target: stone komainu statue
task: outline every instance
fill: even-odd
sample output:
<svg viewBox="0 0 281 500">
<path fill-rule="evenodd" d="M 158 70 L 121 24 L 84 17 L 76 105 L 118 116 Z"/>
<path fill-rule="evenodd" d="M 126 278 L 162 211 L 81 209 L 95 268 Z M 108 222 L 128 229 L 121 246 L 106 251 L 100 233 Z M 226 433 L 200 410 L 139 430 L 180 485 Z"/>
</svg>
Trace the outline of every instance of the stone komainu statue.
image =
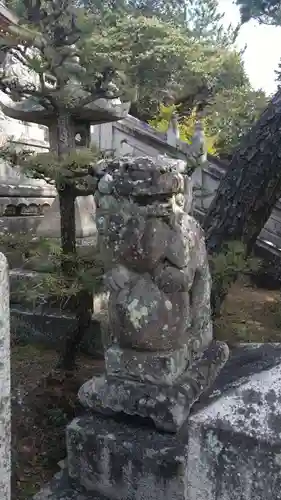
<svg viewBox="0 0 281 500">
<path fill-rule="evenodd" d="M 185 162 L 161 157 L 156 158 L 142 157 L 138 158 L 125 158 L 108 164 L 99 182 L 96 194 L 96 217 L 100 248 L 106 271 L 105 280 L 110 291 L 108 304 L 109 324 L 111 336 L 105 350 L 106 372 L 104 377 L 92 381 L 91 390 L 88 381 L 81 389 L 79 395 L 83 404 L 107 412 L 122 410 L 126 413 L 150 417 L 159 428 L 175 431 L 180 427 L 188 415 L 192 405 L 211 384 L 228 357 L 228 350 L 226 344 L 213 342 L 210 302 L 211 282 L 203 232 L 200 226 L 189 213 L 192 201 L 191 179 L 185 174 Z"/>
</svg>

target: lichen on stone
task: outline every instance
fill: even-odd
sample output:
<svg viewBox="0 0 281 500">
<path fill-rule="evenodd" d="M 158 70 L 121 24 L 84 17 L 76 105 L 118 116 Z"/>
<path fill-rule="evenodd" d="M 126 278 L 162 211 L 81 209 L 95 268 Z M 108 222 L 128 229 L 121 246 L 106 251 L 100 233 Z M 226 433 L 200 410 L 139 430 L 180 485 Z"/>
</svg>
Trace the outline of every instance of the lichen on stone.
<svg viewBox="0 0 281 500">
<path fill-rule="evenodd" d="M 192 204 L 192 193 L 191 180 L 186 173 L 186 162 L 161 156 L 156 158 L 144 157 L 125 157 L 108 162 L 98 183 L 96 196 L 97 204 L 96 213 L 99 246 L 106 270 L 105 283 L 109 291 L 108 307 L 109 329 L 112 333 L 112 344 L 105 347 L 105 361 L 107 376 L 96 389 L 95 406 L 116 412 L 122 407 L 124 412 L 151 418 L 156 424 L 173 431 L 182 424 L 194 402 L 212 382 L 227 359 L 227 347 L 212 342 L 213 336 L 210 301 L 211 281 L 203 230 L 188 211 Z M 85 385 L 79 392 L 82 403 L 90 406 L 89 385 Z"/>
</svg>

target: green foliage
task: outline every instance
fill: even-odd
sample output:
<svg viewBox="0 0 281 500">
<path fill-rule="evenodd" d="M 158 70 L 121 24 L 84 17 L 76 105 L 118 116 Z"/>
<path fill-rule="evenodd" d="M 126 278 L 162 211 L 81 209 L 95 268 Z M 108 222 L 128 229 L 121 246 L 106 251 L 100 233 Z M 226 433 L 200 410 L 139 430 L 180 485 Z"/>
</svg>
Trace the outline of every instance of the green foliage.
<svg viewBox="0 0 281 500">
<path fill-rule="evenodd" d="M 1 81 L 1 90 L 5 92 L 12 91 L 22 97 L 30 95 L 41 103 L 47 110 L 60 109 L 67 107 L 69 111 L 74 108 L 82 108 L 99 98 L 113 98 L 118 97 L 126 99 L 125 93 L 128 86 L 124 81 L 124 74 L 118 74 L 118 59 L 109 62 L 108 58 L 96 56 L 92 65 L 92 54 L 89 59 L 87 52 L 87 41 L 98 24 L 93 14 L 86 12 L 85 8 L 76 6 L 69 0 L 56 0 L 52 2 L 40 2 L 25 1 L 20 24 L 9 26 L 10 38 L 6 35 L 1 41 L 1 47 L 14 48 L 18 51 L 16 56 L 29 71 L 37 73 L 39 78 L 37 83 L 32 84 L 21 81 L 13 76 L 12 80 L 5 74 L 6 70 L 2 70 Z M 32 47 L 32 51 L 28 50 Z"/>
<path fill-rule="evenodd" d="M 3 160 L 8 161 L 11 166 L 19 166 L 24 174 L 28 177 L 36 179 L 40 179 L 54 185 L 59 189 L 64 189 L 65 185 L 70 186 L 74 189 L 76 196 L 85 196 L 94 192 L 96 185 L 96 179 L 95 174 L 99 164 L 99 161 L 109 156 L 109 152 L 101 152 L 95 147 L 73 149 L 66 153 L 59 155 L 52 151 L 48 153 L 35 153 L 29 150 L 17 150 L 12 143 L 7 142 L 5 146 L 0 150 L 0 156 Z"/>
<path fill-rule="evenodd" d="M 31 239 L 24 235 L 0 234 L 0 251 L 6 254 L 9 261 L 17 251 L 21 256 L 21 269 L 31 269 L 37 273 L 31 281 L 24 279 L 20 280 L 16 289 L 11 295 L 12 300 L 31 303 L 35 305 L 43 304 L 48 300 L 56 301 L 61 308 L 65 308 L 69 300 L 78 295 L 82 290 L 86 290 L 92 294 L 98 293 L 102 286 L 103 275 L 104 271 L 101 257 L 91 247 L 91 255 L 77 255 L 63 254 L 60 244 L 56 241 L 43 238 L 36 238 Z M 65 275 L 62 270 L 62 264 L 67 261 L 70 270 L 69 275 Z"/>
<path fill-rule="evenodd" d="M 172 23 L 177 26 L 185 28 L 187 34 L 194 38 L 225 45 L 233 44 L 236 30 L 229 26 L 228 30 L 223 27 L 223 21 L 224 15 L 219 12 L 218 0 L 127 0 L 104 1 L 98 0 L 89 0 L 84 3 L 91 11 L 104 18 L 114 20 L 118 17 L 129 15 L 136 17 L 142 16 L 147 17 L 156 17 L 162 21 Z"/>
<path fill-rule="evenodd" d="M 105 34 L 102 27 L 94 32 L 91 38 L 87 42 L 87 52 L 92 58 L 91 64 L 95 64 L 96 59 L 107 61 L 118 60 L 121 67 L 126 68 L 126 74 L 129 78 L 133 87 L 137 89 L 137 102 L 135 106 L 140 117 L 150 116 L 157 111 L 158 103 L 162 101 L 164 96 L 167 91 L 177 95 L 188 89 L 188 93 L 195 101 L 198 89 L 206 81 L 206 74 L 209 80 L 215 83 L 222 71 L 221 70 L 224 63 L 220 54 L 216 51 L 204 46 L 195 40 L 188 40 L 185 33 L 180 29 L 162 22 L 158 18 L 134 17 L 119 18 L 114 25 L 107 28 Z"/>
<path fill-rule="evenodd" d="M 230 28 L 225 32 L 222 28 L 222 18 L 218 9 L 217 0 L 198 0 L 194 2 L 174 1 L 130 1 L 118 0 L 113 3 L 109 1 L 91 0 L 77 10 L 78 25 L 81 30 L 80 38 L 76 45 L 76 52 L 80 59 L 81 71 L 70 64 L 53 64 L 55 58 L 60 62 L 65 56 L 62 49 L 46 50 L 40 60 L 34 58 L 28 62 L 39 71 L 47 70 L 55 79 L 67 77 L 70 69 L 74 68 L 85 89 L 88 87 L 97 93 L 99 82 L 103 81 L 101 90 L 110 95 L 110 88 L 114 95 L 118 86 L 120 96 L 124 99 L 136 100 L 130 109 L 133 115 L 146 121 L 152 120 L 159 113 L 159 104 L 163 103 L 167 96 L 173 96 L 177 102 L 183 103 L 182 115 L 188 116 L 195 107 L 202 104 L 202 88 L 211 89 L 211 97 L 203 104 L 208 106 L 208 117 L 206 121 L 206 135 L 211 138 L 216 137 L 217 142 L 215 148 L 218 154 L 231 154 L 242 136 L 243 130 L 247 130 L 253 123 L 266 103 L 265 95 L 252 89 L 242 63 L 241 54 L 233 49 L 232 44 L 238 29 Z M 65 98 L 70 102 L 73 93 L 70 88 Z M 62 98 L 61 93 L 55 93 L 53 97 Z M 109 69 L 111 76 L 108 81 Z"/>
<path fill-rule="evenodd" d="M 159 117 L 159 103 L 166 102 L 166 95 L 175 97 L 177 102 L 182 104 L 182 115 L 187 118 L 195 106 L 202 104 L 202 87 L 211 89 L 211 97 L 207 102 L 206 134 L 211 141 L 216 138 L 215 150 L 218 154 L 229 155 L 238 144 L 243 133 L 249 129 L 268 103 L 265 94 L 260 91 L 256 92 L 252 89 L 244 69 L 241 54 L 233 49 L 233 44 L 239 28 L 230 26 L 226 31 L 223 27 L 223 17 L 219 10 L 217 0 L 175 1 L 153 1 L 147 0 L 126 2 L 120 0 L 113 3 L 93 0 L 90 3 L 91 10 L 95 8 L 101 19 L 106 13 L 107 25 L 107 34 L 109 41 L 113 33 L 116 39 L 115 50 L 121 52 L 121 59 L 129 62 L 128 69 L 133 86 L 138 89 L 138 99 L 133 105 L 131 111 L 134 116 L 149 121 Z M 105 25 L 103 21 L 100 23 L 102 32 Z M 161 130 L 165 129 L 166 124 L 162 123 Z"/>
<path fill-rule="evenodd" d="M 0 252 L 4 253 L 7 258 L 10 268 L 15 267 L 19 267 L 31 257 L 32 242 L 32 238 L 28 234 L 24 233 L 18 233 L 14 234 L 6 233 L 0 233 Z"/>
<path fill-rule="evenodd" d="M 168 129 L 171 117 L 173 112 L 176 108 L 175 106 L 167 106 L 161 105 L 159 115 L 152 120 L 149 121 L 149 124 L 157 130 L 161 132 L 166 132 Z M 195 110 L 189 117 L 185 117 L 179 124 L 180 139 L 188 144 L 192 144 L 192 139 L 193 137 L 196 118 Z M 216 137 L 210 137 L 206 136 L 206 148 L 208 153 L 214 155 L 216 152 L 215 145 Z M 203 119 L 203 124 L 205 129 L 205 124 Z"/>
<path fill-rule="evenodd" d="M 62 427 L 67 425 L 69 416 L 64 412 L 62 408 L 56 407 L 52 407 L 54 408 L 48 408 L 47 411 L 46 416 L 51 425 L 55 427 Z"/>
<path fill-rule="evenodd" d="M 96 27 L 91 39 L 87 41 L 88 46 L 86 52 L 91 55 L 93 65 L 96 58 L 109 62 L 118 61 L 119 68 L 123 70 L 131 83 L 131 87 L 137 89 L 137 100 L 132 107 L 133 114 L 141 119 L 150 120 L 157 114 L 159 103 L 163 102 L 167 95 L 173 95 L 178 101 L 182 99 L 189 102 L 189 110 L 201 101 L 201 91 L 204 86 L 212 89 L 212 95 L 216 95 L 225 89 L 230 89 L 249 84 L 242 62 L 240 54 L 221 41 L 215 43 L 206 37 L 196 35 L 182 23 L 174 21 L 170 15 L 170 22 L 163 21 L 163 17 L 159 16 L 156 10 L 149 11 L 145 8 L 146 16 L 143 9 L 138 10 L 138 15 L 131 11 L 124 14 L 116 14 L 114 18 L 107 17 L 105 22 L 101 15 L 100 22 Z M 191 17 L 194 23 L 201 24 L 200 12 L 196 10 L 194 5 Z M 204 2 L 200 2 L 201 8 L 207 12 Z M 231 113 L 229 106 L 226 110 Z M 210 29 L 214 35 L 216 31 Z M 221 34 L 217 33 L 219 39 Z"/>
<path fill-rule="evenodd" d="M 226 30 L 224 24 L 224 14 L 221 13 L 219 9 L 219 2 L 216 0 L 188 0 L 184 3 L 186 4 L 185 15 L 185 24 L 195 38 L 198 39 L 203 40 L 218 47 L 220 46 L 225 47 L 231 47 L 235 41 L 239 30 L 239 24 L 236 28 L 230 24 Z"/>
<path fill-rule="evenodd" d="M 240 7 L 241 21 L 243 23 L 245 23 L 252 19 L 258 20 L 261 23 L 272 25 L 281 26 L 281 4 L 279 0 L 236 0 L 236 4 Z"/>
<path fill-rule="evenodd" d="M 101 17 L 105 18 L 115 19 L 119 16 L 133 15 L 135 17 L 141 16 L 150 17 L 156 16 L 163 21 L 172 21 L 176 24 L 184 25 L 185 15 L 185 8 L 186 0 L 116 0 L 113 2 L 110 0 L 86 0 L 83 4 L 93 12 L 94 12 Z"/>
<path fill-rule="evenodd" d="M 224 156 L 228 156 L 238 145 L 243 135 L 248 131 L 258 118 L 265 108 L 267 104 L 267 99 L 262 91 L 254 91 L 246 86 L 234 88 L 230 90 L 226 89 L 216 94 L 211 105 L 206 107 L 205 118 L 202 119 L 206 140 L 206 148 L 209 154 Z M 172 105 L 168 106 L 160 105 L 159 112 L 155 118 L 149 121 L 150 125 L 160 132 L 166 132 L 169 126 L 170 121 L 173 111 L 178 108 Z M 179 123 L 180 138 L 185 142 L 191 144 L 196 116 L 195 109 L 190 115 L 182 117 Z M 225 102 L 230 104 L 226 109 Z"/>
<path fill-rule="evenodd" d="M 214 97 L 213 103 L 208 109 L 206 120 L 206 134 L 215 137 L 215 146 L 217 153 L 221 156 L 227 156 L 232 154 L 234 150 L 238 147 L 242 138 L 250 129 L 266 108 L 268 104 L 268 100 L 263 91 L 256 91 L 246 84 L 241 86 L 237 86 L 230 89 L 224 89 Z"/>
<path fill-rule="evenodd" d="M 210 256 L 209 260 L 213 284 L 213 296 L 212 298 L 214 314 L 220 314 L 217 308 L 217 304 L 221 302 L 220 299 L 225 297 L 230 287 L 239 276 L 258 269 L 260 265 L 260 261 L 255 258 L 245 258 L 246 252 L 245 246 L 240 241 L 233 241 L 225 244 L 221 252 Z M 220 295 L 218 297 L 218 290 Z"/>
</svg>

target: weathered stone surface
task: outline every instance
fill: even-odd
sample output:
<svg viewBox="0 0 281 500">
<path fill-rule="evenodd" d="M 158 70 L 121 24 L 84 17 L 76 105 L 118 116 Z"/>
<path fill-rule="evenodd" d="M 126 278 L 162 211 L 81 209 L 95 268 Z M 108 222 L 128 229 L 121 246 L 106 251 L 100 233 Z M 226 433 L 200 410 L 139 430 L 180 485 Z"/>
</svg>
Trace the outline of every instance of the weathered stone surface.
<svg viewBox="0 0 281 500">
<path fill-rule="evenodd" d="M 149 417 L 162 429 L 177 431 L 188 415 L 193 404 L 214 380 L 227 359 L 229 351 L 225 345 L 212 343 L 213 336 L 210 303 L 211 281 L 203 231 L 194 218 L 187 213 L 192 203 L 191 179 L 186 175 L 186 162 L 163 157 L 153 158 L 145 157 L 133 158 L 126 157 L 110 162 L 104 162 L 98 168 L 99 184 L 95 195 L 96 207 L 96 220 L 100 253 L 103 257 L 106 271 L 105 282 L 109 290 L 108 311 L 109 326 L 105 344 L 106 354 L 106 377 L 85 384 L 79 394 L 82 403 L 100 411 L 117 411 Z"/>
<path fill-rule="evenodd" d="M 95 205 L 93 196 L 87 196 L 83 197 L 76 197 L 75 206 L 76 238 L 83 238 L 90 237 L 97 238 L 97 232 L 95 220 Z M 59 200 L 57 196 L 51 206 L 46 212 L 42 221 L 37 228 L 37 236 L 47 238 L 60 238 L 61 234 L 60 221 L 60 215 Z"/>
<path fill-rule="evenodd" d="M 33 500 L 107 500 L 106 498 L 100 495 L 96 494 L 92 492 L 88 492 L 83 488 L 76 485 L 74 486 L 69 480 L 68 474 L 66 472 L 56 474 L 50 483 L 48 484 L 39 492 L 33 497 Z"/>
<path fill-rule="evenodd" d="M 99 182 L 98 186 L 98 190 L 103 194 L 111 194 L 113 190 L 113 179 L 111 175 L 109 174 L 105 174 Z"/>
<path fill-rule="evenodd" d="M 232 349 L 228 361 L 224 366 L 210 389 L 203 394 L 198 402 L 192 407 L 192 412 L 196 412 L 200 409 L 209 405 L 222 396 L 227 392 L 237 388 L 247 381 L 250 377 L 263 372 L 281 364 L 281 343 L 244 343 Z"/>
<path fill-rule="evenodd" d="M 281 363 L 277 366 L 232 383 L 233 389 L 222 393 L 220 397 L 206 407 L 202 409 L 189 419 L 188 427 L 189 437 L 187 474 L 188 496 L 189 500 L 256 500 L 272 499 L 277 500 L 281 499 Z"/>
<path fill-rule="evenodd" d="M 115 338 L 120 347 L 154 351 L 168 351 L 182 347 L 194 340 L 198 351 L 203 352 L 212 339 L 212 326 L 210 312 L 210 276 L 203 232 L 197 222 L 185 212 L 191 194 L 190 179 L 184 174 L 185 162 L 162 157 L 156 158 L 140 158 L 124 158 L 119 161 L 108 165 L 104 176 L 98 184 L 98 189 L 102 182 L 107 185 L 108 176 L 110 180 L 111 197 L 116 201 L 105 206 L 102 202 L 104 198 L 108 199 L 108 193 L 103 197 L 104 188 L 97 194 L 97 226 L 102 254 L 110 269 L 106 278 L 110 290 L 109 305 L 110 319 Z M 120 186 L 130 186 L 125 193 L 120 191 Z"/>
<path fill-rule="evenodd" d="M 33 500 L 246 500 L 281 500 L 281 426 L 281 344 L 249 345 L 234 348 L 229 360 L 216 379 L 212 393 L 203 397 L 201 402 L 204 406 L 193 406 L 193 414 L 185 423 L 177 434 L 159 433 L 137 418 L 121 416 L 113 419 L 95 415 L 75 419 L 67 428 L 67 446 L 70 481 L 67 476 L 66 470 L 37 495 Z"/>
<path fill-rule="evenodd" d="M 10 486 L 11 463 L 10 450 L 11 431 L 10 422 L 10 326 L 9 303 L 9 290 L 8 267 L 7 261 L 4 255 L 0 252 L 0 491 L 1 500 L 10 500 L 11 493 Z"/>
<path fill-rule="evenodd" d="M 235 388 L 245 382 L 250 376 L 272 368 L 281 363 L 281 343 L 242 343 L 236 347 L 231 349 L 228 361 L 224 366 L 216 379 L 208 391 L 203 394 L 200 398 L 200 402 L 194 406 L 194 410 L 209 404 L 219 397 L 228 390 Z M 122 351 L 119 347 L 112 346 L 111 350 Z M 137 353 L 135 350 L 134 355 L 144 355 L 149 353 Z M 161 354 L 165 356 L 166 352 Z"/>
<path fill-rule="evenodd" d="M 191 359 L 189 349 L 185 346 L 177 350 L 166 352 L 159 352 L 139 351 L 128 349 L 122 349 L 117 346 L 112 346 L 105 351 L 105 365 L 107 375 L 111 377 L 119 377 L 123 378 L 150 382 L 171 385 L 178 377 L 184 373 L 186 369 L 190 364 Z"/>
<path fill-rule="evenodd" d="M 228 355 L 224 343 L 213 343 L 204 353 L 203 357 L 189 366 L 187 370 L 170 385 L 142 382 L 134 380 L 105 376 L 95 377 L 84 384 L 80 389 L 78 395 L 80 401 L 84 406 L 107 415 L 124 412 L 129 415 L 139 415 L 144 418 L 152 420 L 157 428 L 171 432 L 177 432 L 185 422 L 193 405 L 204 391 L 212 384 Z"/>
<path fill-rule="evenodd" d="M 63 342 L 65 338 L 65 332 L 76 327 L 77 323 L 77 319 L 74 314 L 63 313 L 60 310 L 40 309 L 33 311 L 21 307 L 11 306 L 11 329 L 13 341 L 17 343 L 23 344 L 27 343 L 44 345 L 49 348 L 57 349 Z M 101 339 L 101 333 L 100 314 L 95 315 L 88 329 L 85 334 L 80 346 L 81 352 L 99 358 L 103 357 L 103 345 Z"/>
<path fill-rule="evenodd" d="M 179 440 L 176 436 L 155 431 L 147 427 L 142 427 L 95 416 L 90 416 L 76 419 L 67 427 L 67 443 L 69 476 L 88 490 L 106 495 L 109 499 L 122 500 L 188 500 L 185 495 L 186 485 L 185 481 L 186 473 L 186 441 L 183 437 Z"/>
</svg>

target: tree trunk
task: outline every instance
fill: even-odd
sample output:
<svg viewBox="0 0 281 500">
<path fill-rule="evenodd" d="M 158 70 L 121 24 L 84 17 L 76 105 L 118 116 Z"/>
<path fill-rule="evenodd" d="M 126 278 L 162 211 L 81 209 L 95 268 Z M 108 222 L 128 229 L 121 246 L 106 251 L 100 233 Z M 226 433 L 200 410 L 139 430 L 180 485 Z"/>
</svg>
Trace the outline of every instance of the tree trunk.
<svg viewBox="0 0 281 500">
<path fill-rule="evenodd" d="M 246 258 L 250 254 L 258 236 L 268 219 L 274 206 L 281 195 L 281 89 L 275 96 L 256 124 L 243 139 L 240 148 L 234 155 L 225 175 L 220 184 L 215 197 L 209 209 L 204 221 L 207 249 L 209 254 L 218 253 L 222 250 L 223 244 L 230 241 L 240 241 L 244 243 L 246 248 Z M 217 298 L 220 306 L 226 294 L 221 297 Z M 220 290 L 213 290 L 214 294 L 220 295 Z"/>
<path fill-rule="evenodd" d="M 64 255 L 70 254 L 75 256 L 76 250 L 76 238 L 75 215 L 75 194 L 72 186 L 65 184 L 63 185 L 59 184 L 56 186 L 58 192 L 60 207 L 61 244 L 62 250 Z M 50 149 L 58 154 L 59 157 L 71 151 L 75 146 L 75 123 L 67 113 L 62 113 L 57 115 L 57 119 L 50 127 Z M 65 268 L 65 264 L 63 261 L 63 271 L 67 273 L 69 269 Z"/>
<path fill-rule="evenodd" d="M 67 112 L 57 112 L 56 120 L 50 124 L 49 130 L 50 146 L 51 151 L 56 152 L 60 156 L 71 151 L 75 146 L 75 133 L 76 129 L 75 122 Z"/>
<path fill-rule="evenodd" d="M 76 296 L 77 306 L 76 312 L 77 324 L 75 329 L 73 329 L 66 333 L 65 339 L 63 345 L 60 355 L 58 364 L 58 368 L 62 368 L 63 370 L 72 371 L 75 367 L 75 363 L 78 350 L 81 342 L 87 329 L 88 329 L 91 323 L 92 316 L 93 302 L 92 294 L 85 290 L 81 290 L 81 292 Z"/>
<path fill-rule="evenodd" d="M 66 183 L 64 185 L 60 184 L 57 185 L 60 207 L 61 243 L 62 252 L 64 257 L 70 256 L 72 260 L 62 259 L 62 271 L 68 279 L 75 271 L 73 266 L 76 255 L 76 236 L 75 213 L 75 188 Z M 77 324 L 76 328 L 66 333 L 64 344 L 61 351 L 58 367 L 67 370 L 73 370 L 75 367 L 75 361 L 79 345 L 87 328 L 89 327 L 91 321 L 93 305 L 93 301 L 92 294 L 85 290 L 81 290 L 71 302 L 73 309 L 76 312 Z M 56 122 L 50 126 L 50 141 L 51 151 L 55 151 L 60 156 L 71 151 L 75 146 L 76 124 L 67 113 L 58 114 Z"/>
<path fill-rule="evenodd" d="M 70 254 L 75 256 L 76 252 L 76 237 L 75 214 L 75 194 L 73 188 L 70 186 L 66 185 L 64 189 L 58 188 L 58 192 L 60 208 L 60 212 L 61 240 L 61 244 L 62 250 L 64 255 Z"/>
</svg>

